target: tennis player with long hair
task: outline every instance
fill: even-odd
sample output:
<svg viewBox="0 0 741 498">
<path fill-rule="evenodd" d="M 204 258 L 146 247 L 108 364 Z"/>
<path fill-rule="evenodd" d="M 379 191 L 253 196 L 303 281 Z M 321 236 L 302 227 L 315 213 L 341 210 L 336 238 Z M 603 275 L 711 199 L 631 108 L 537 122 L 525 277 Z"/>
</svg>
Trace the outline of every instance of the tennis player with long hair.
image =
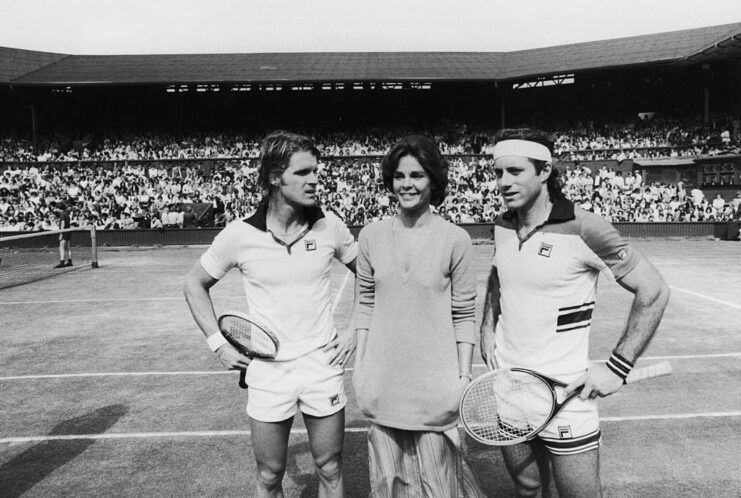
<svg viewBox="0 0 741 498">
<path fill-rule="evenodd" d="M 323 211 L 317 204 L 317 168 L 319 152 L 309 138 L 281 131 L 267 136 L 262 143 L 259 161 L 259 180 L 266 193 L 255 213 L 243 220 L 234 221 L 225 227 L 189 273 L 185 286 L 185 295 L 196 323 L 207 337 L 208 344 L 227 368 L 245 369 L 248 388 L 247 413 L 250 417 L 252 441 L 256 462 L 255 497 L 283 497 L 282 479 L 286 469 L 288 439 L 294 415 L 301 411 L 307 429 L 310 448 L 319 478 L 319 497 L 344 497 L 341 453 L 344 436 L 344 408 L 346 400 L 343 384 L 343 364 L 349 354 L 338 338 L 333 320 L 329 277 L 333 257 L 355 272 L 357 245 L 349 230 L 334 214 Z M 275 360 L 250 359 L 237 352 L 220 333 L 209 290 L 232 268 L 238 268 L 242 275 L 249 314 L 274 332 L 281 343 Z"/>
<path fill-rule="evenodd" d="M 359 236 L 356 333 L 357 337 L 356 367 L 353 379 L 360 407 L 371 423 L 368 433 L 369 465 L 372 497 L 484 497 L 462 456 L 457 426 L 459 398 L 471 378 L 471 365 L 475 336 L 474 311 L 476 292 L 476 279 L 472 267 L 472 246 L 468 233 L 433 213 L 430 208 L 443 202 L 448 181 L 448 166 L 434 141 L 424 136 L 409 136 L 395 145 L 382 161 L 383 183 L 399 203 L 397 215 L 365 226 Z"/>
<path fill-rule="evenodd" d="M 502 447 L 505 463 L 514 481 L 518 496 L 537 496 L 550 461 L 555 482 L 561 496 L 578 497 L 600 497 L 599 448 L 601 438 L 596 400 L 619 390 L 637 359 L 645 349 L 658 326 L 669 298 L 668 286 L 652 264 L 626 242 L 610 224 L 598 216 L 576 206 L 565 198 L 552 156 L 554 143 L 546 133 L 529 128 L 500 131 L 492 152 L 496 181 L 508 210 L 495 220 L 494 251 L 481 327 L 481 353 L 489 369 L 516 367 L 531 369 L 569 383 L 565 395 L 584 385 L 579 397 L 567 405 L 533 441 Z M 625 327 L 607 363 L 590 364 L 588 356 L 589 335 L 599 273 L 608 268 L 621 286 L 634 295 Z"/>
</svg>

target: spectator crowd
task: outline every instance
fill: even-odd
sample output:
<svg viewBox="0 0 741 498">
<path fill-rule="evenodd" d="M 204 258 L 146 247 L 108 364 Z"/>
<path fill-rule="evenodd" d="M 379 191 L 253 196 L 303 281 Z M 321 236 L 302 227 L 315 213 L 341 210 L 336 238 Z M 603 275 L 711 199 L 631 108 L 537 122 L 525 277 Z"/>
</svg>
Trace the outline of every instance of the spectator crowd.
<svg viewBox="0 0 741 498">
<path fill-rule="evenodd" d="M 225 224 L 252 212 L 261 198 L 256 167 L 262 134 L 193 132 L 183 136 L 164 133 L 73 140 L 57 134 L 43 139 L 36 153 L 30 141 L 13 137 L 0 138 L 0 232 L 57 229 L 60 206 L 68 210 L 73 226 L 104 229 L 167 228 Z M 726 203 L 722 198 L 708 199 L 697 187 L 688 192 L 684 184 L 646 183 L 639 172 L 623 173 L 605 168 L 594 172 L 578 163 L 587 160 L 707 155 L 740 152 L 735 134 L 739 125 L 731 119 L 712 127 L 689 120 L 654 119 L 647 123 L 596 126 L 592 124 L 562 127 L 555 133 L 556 155 L 570 164 L 561 172 L 567 196 L 581 206 L 614 222 L 725 221 L 735 218 L 741 195 Z M 363 225 L 390 215 L 395 209 L 393 200 L 384 189 L 380 171 L 380 159 L 396 140 L 412 130 L 391 127 L 338 133 L 311 133 L 323 156 L 319 166 L 321 203 L 351 225 Z M 426 131 L 433 135 L 450 161 L 450 183 L 445 203 L 438 208 L 440 214 L 454 223 L 491 222 L 503 209 L 489 159 L 491 130 L 478 130 L 458 125 Z M 203 220 L 192 206 L 211 206 L 213 217 Z"/>
<path fill-rule="evenodd" d="M 77 162 L 56 165 L 33 163 L 6 167 L 0 174 L 0 231 L 25 231 L 57 229 L 60 206 L 68 209 L 73 226 L 104 229 L 200 227 L 204 222 L 198 220 L 192 206 L 201 205 L 212 206 L 213 225 L 222 226 L 253 211 L 263 196 L 257 183 L 256 161 L 252 159 L 215 161 L 216 165 L 205 169 L 198 161 L 180 163 L 138 162 L 104 164 Z M 624 173 L 605 167 L 595 172 L 579 164 L 561 170 L 565 192 L 575 203 L 614 222 L 729 221 L 737 215 L 741 194 L 729 202 L 719 197 L 709 200 L 699 188 L 687 189 L 684 184 L 646 183 L 638 171 Z M 394 201 L 383 187 L 379 156 L 365 157 L 325 157 L 319 163 L 320 202 L 351 225 L 363 225 L 390 215 L 395 210 Z M 503 208 L 489 158 L 484 155 L 450 156 L 450 182 L 445 202 L 437 209 L 442 216 L 456 223 L 492 222 Z"/>
<path fill-rule="evenodd" d="M 109 134 L 102 136 L 98 133 L 80 134 L 77 140 L 63 134 L 52 134 L 39 140 L 36 152 L 33 142 L 27 138 L 8 136 L 0 139 L 0 162 L 125 161 L 215 159 L 248 159 L 257 157 L 264 132 L 191 132 L 180 134 L 159 131 L 150 133 Z M 740 152 L 738 136 L 741 126 L 738 118 L 725 116 L 707 124 L 698 119 L 683 119 L 655 118 L 624 123 L 567 123 L 550 131 L 555 138 L 555 153 L 562 160 L 577 161 L 611 159 L 620 161 L 624 159 L 710 155 Z M 384 155 L 398 138 L 416 131 L 398 126 L 364 128 L 354 131 L 330 132 L 323 130 L 295 130 L 313 138 L 324 156 L 357 156 Z M 488 154 L 493 146 L 490 139 L 495 130 L 470 127 L 463 124 L 452 124 L 447 126 L 427 129 L 425 133 L 434 136 L 443 154 Z"/>
</svg>

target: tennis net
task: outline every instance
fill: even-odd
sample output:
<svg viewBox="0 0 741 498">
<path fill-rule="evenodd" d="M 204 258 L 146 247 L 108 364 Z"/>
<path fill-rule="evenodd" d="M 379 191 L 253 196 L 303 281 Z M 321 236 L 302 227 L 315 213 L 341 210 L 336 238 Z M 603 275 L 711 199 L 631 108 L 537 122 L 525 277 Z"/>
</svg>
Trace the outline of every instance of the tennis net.
<svg viewBox="0 0 741 498">
<path fill-rule="evenodd" d="M 0 289 L 20 285 L 90 267 L 98 268 L 95 228 L 92 229 L 70 229 L 40 232 L 4 237 L 0 237 Z M 57 267 L 60 261 L 59 244 L 62 234 L 69 234 L 72 266 Z"/>
</svg>

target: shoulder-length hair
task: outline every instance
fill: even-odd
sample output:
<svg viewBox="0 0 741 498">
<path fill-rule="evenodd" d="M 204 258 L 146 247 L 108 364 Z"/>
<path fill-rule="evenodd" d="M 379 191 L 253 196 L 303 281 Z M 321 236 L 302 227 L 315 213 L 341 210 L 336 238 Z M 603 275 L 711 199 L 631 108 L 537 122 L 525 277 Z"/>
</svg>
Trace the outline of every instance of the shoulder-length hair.
<svg viewBox="0 0 741 498">
<path fill-rule="evenodd" d="M 282 130 L 271 132 L 262 142 L 258 162 L 258 185 L 270 194 L 274 188 L 270 181 L 279 176 L 288 168 L 291 156 L 298 152 L 308 152 L 314 156 L 317 160 L 320 158 L 320 153 L 312 140 L 308 137 Z"/>
<path fill-rule="evenodd" d="M 431 192 L 431 204 L 436 207 L 442 204 L 445 198 L 448 181 L 449 162 L 441 155 L 437 144 L 432 138 L 421 135 L 412 135 L 403 138 L 389 151 L 382 161 L 381 166 L 384 186 L 388 191 L 393 193 L 393 178 L 401 159 L 406 156 L 410 156 L 417 160 L 429 177 L 432 185 Z"/>
</svg>

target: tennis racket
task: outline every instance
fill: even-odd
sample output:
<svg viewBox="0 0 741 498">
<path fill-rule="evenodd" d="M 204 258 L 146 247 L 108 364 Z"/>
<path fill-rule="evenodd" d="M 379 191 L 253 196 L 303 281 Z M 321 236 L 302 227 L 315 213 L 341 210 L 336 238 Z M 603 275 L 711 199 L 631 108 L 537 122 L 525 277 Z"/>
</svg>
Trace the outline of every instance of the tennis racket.
<svg viewBox="0 0 741 498">
<path fill-rule="evenodd" d="M 241 354 L 250 358 L 269 359 L 275 358 L 279 349 L 279 340 L 267 327 L 241 312 L 231 312 L 221 315 L 218 319 L 218 326 L 225 339 Z M 248 387 L 246 383 L 246 369 L 241 369 L 239 382 L 239 386 L 244 389 Z"/>
<path fill-rule="evenodd" d="M 475 379 L 465 390 L 460 401 L 460 417 L 465 430 L 473 439 L 484 444 L 498 446 L 512 445 L 531 440 L 548 425 L 564 406 L 580 394 L 582 386 L 559 403 L 556 388 L 562 391 L 568 384 L 529 369 L 519 368 L 505 368 L 491 371 Z M 661 362 L 652 365 L 632 370 L 626 379 L 628 383 L 671 374 L 672 368 L 668 362 Z"/>
</svg>

